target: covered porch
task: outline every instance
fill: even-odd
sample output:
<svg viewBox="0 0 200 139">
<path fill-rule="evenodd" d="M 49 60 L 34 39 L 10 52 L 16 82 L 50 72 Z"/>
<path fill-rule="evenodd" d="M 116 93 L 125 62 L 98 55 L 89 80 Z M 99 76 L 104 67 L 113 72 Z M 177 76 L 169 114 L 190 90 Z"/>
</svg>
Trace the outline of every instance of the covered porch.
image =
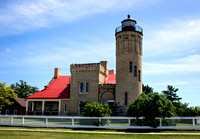
<svg viewBox="0 0 200 139">
<path fill-rule="evenodd" d="M 42 100 L 38 99 L 27 99 L 26 108 L 26 114 L 29 115 L 61 115 L 61 100 L 59 99 L 40 99 Z"/>
</svg>

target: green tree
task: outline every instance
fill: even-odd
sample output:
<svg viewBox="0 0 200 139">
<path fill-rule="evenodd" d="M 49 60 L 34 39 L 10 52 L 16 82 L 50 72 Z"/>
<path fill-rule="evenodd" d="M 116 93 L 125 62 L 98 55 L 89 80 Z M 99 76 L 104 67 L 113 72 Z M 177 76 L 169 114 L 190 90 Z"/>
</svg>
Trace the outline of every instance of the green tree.
<svg viewBox="0 0 200 139">
<path fill-rule="evenodd" d="M 162 93 L 167 96 L 167 99 L 169 99 L 175 107 L 176 115 L 179 116 L 191 116 L 191 113 L 192 109 L 189 109 L 188 106 L 190 104 L 186 103 L 183 103 L 179 100 L 183 99 L 177 95 L 177 91 L 180 89 L 174 87 L 170 85 L 168 85 L 167 88 L 167 90 L 163 90 Z"/>
<path fill-rule="evenodd" d="M 198 106 L 194 107 L 191 107 L 187 108 L 187 109 L 183 114 L 183 116 L 200 116 L 200 107 Z"/>
<path fill-rule="evenodd" d="M 143 83 L 142 86 L 142 92 L 146 94 L 151 93 L 153 93 L 153 88 L 147 85 L 145 86 Z"/>
<path fill-rule="evenodd" d="M 16 83 L 11 85 L 12 89 L 14 89 L 15 93 L 17 94 L 19 98 L 25 98 L 39 91 L 38 88 L 30 85 L 26 85 L 28 84 L 24 81 L 22 80 L 21 79 L 19 84 L 18 82 Z"/>
<path fill-rule="evenodd" d="M 142 95 L 133 102 L 130 105 L 127 110 L 127 115 L 130 117 L 137 117 L 137 118 L 138 124 L 146 126 L 156 127 L 159 125 L 159 121 L 154 118 L 159 117 L 160 117 L 164 119 L 164 117 L 170 117 L 175 115 L 175 109 L 171 101 L 166 98 L 167 97 L 163 95 L 158 93 L 151 93 L 147 94 L 147 95 L 143 93 Z M 140 117 L 144 117 L 143 121 L 138 119 Z"/>
<path fill-rule="evenodd" d="M 12 99 L 17 98 L 17 94 L 15 94 L 14 90 L 9 86 L 7 86 L 5 82 L 1 83 L 0 84 L 0 107 L 2 107 L 6 105 L 6 104 L 9 105 L 13 104 Z"/>
<path fill-rule="evenodd" d="M 180 101 L 182 98 L 178 97 L 179 96 L 175 93 L 180 89 L 174 87 L 170 85 L 168 85 L 167 88 L 167 90 L 163 90 L 162 93 L 167 96 L 167 100 L 168 99 L 174 104 Z"/>
<path fill-rule="evenodd" d="M 179 102 L 174 103 L 176 114 L 178 116 L 185 116 L 189 115 L 186 113 L 190 112 L 188 110 L 188 105 L 190 104 L 186 103 L 183 103 L 179 101 Z"/>
<path fill-rule="evenodd" d="M 88 103 L 85 105 L 83 110 L 81 114 L 82 114 L 82 116 L 98 117 L 101 117 L 110 116 L 111 112 L 112 113 L 111 109 L 108 108 L 110 107 L 106 104 L 103 105 L 97 102 L 92 102 L 94 103 Z"/>
</svg>

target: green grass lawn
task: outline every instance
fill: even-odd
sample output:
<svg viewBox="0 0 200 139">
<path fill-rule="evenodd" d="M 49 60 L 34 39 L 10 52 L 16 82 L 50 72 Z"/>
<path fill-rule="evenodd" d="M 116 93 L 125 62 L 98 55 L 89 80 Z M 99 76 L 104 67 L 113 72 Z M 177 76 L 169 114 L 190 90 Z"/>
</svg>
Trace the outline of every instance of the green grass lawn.
<svg viewBox="0 0 200 139">
<path fill-rule="evenodd" d="M 58 138 L 77 139 L 75 138 L 82 139 L 91 139 L 89 138 L 96 139 L 108 139 L 112 138 L 119 139 L 127 138 L 136 139 L 159 139 L 163 138 L 168 139 L 199 139 L 200 135 L 159 135 L 139 134 L 136 133 L 144 133 L 143 129 L 139 131 L 132 130 L 126 131 L 128 130 L 91 130 L 77 129 L 57 128 L 47 128 L 27 127 L 1 127 L 0 125 L 0 129 L 3 129 L 6 131 L 0 131 L 0 138 L 3 139 L 16 139 L 39 138 L 44 139 L 48 138 L 49 139 L 53 138 L 54 139 Z M 172 131 L 158 131 L 155 133 L 200 133 L 200 131 L 193 131 L 176 130 Z M 66 131 L 88 131 L 91 133 L 66 133 Z M 27 129 L 31 131 L 17 131 L 14 129 Z M 137 134 L 116 134 L 119 133 L 126 133 L 135 133 Z M 53 130 L 51 131 L 39 131 L 41 130 Z M 148 131 L 148 133 L 152 133 L 156 131 Z M 106 132 L 115 132 L 111 134 L 109 133 L 104 133 Z M 93 132 L 104 132 L 102 133 L 95 133 Z M 32 131 L 34 130 L 39 130 L 37 131 Z M 55 132 L 55 131 L 59 131 L 60 132 Z M 5 130 L 6 129 L 10 129 L 9 130 Z"/>
<path fill-rule="evenodd" d="M 130 139 L 161 139 L 163 138 L 168 139 L 189 139 L 199 139 L 200 137 L 200 136 L 194 135 L 147 135 L 141 134 L 143 135 L 135 134 L 118 135 L 114 134 L 107 134 L 83 133 L 63 133 L 39 132 L 21 131 L 0 131 L 0 135 L 1 139 L 24 139 L 31 138 L 50 139 L 62 138 L 73 139 L 91 139 L 89 138 L 96 139 L 111 139 L 109 138 L 121 139 L 125 138 Z"/>
</svg>

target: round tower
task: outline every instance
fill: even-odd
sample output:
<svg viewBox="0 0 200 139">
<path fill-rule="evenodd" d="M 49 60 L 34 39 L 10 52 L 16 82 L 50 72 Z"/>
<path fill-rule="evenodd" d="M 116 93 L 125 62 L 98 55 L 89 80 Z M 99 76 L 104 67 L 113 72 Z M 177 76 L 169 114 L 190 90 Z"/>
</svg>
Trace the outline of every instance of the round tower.
<svg viewBox="0 0 200 139">
<path fill-rule="evenodd" d="M 115 30 L 116 44 L 116 101 L 115 101 L 117 106 L 121 107 L 121 112 L 125 113 L 126 111 L 127 106 L 134 100 L 142 93 L 142 44 L 143 30 L 142 28 L 138 26 L 136 21 L 130 18 L 130 15 L 127 16 L 129 17 L 121 22 L 122 25 Z"/>
</svg>

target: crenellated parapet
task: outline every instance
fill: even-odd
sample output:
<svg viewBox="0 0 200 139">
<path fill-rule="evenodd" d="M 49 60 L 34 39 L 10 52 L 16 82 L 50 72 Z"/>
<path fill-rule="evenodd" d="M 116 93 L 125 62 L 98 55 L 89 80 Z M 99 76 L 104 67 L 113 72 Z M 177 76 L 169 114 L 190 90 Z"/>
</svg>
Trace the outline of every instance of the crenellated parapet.
<svg viewBox="0 0 200 139">
<path fill-rule="evenodd" d="M 95 72 L 99 71 L 99 67 L 100 63 L 89 63 L 85 64 L 72 64 L 70 65 L 70 69 L 71 73 L 74 72 Z"/>
</svg>

